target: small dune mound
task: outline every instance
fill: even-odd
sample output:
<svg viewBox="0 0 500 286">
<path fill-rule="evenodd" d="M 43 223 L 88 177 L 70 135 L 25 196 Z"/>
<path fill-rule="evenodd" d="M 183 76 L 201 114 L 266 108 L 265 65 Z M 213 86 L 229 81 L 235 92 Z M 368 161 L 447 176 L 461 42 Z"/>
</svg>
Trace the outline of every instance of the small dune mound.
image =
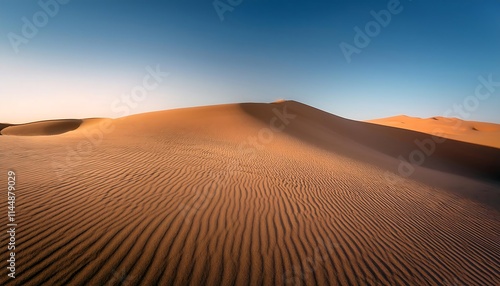
<svg viewBox="0 0 500 286">
<path fill-rule="evenodd" d="M 11 125 L 1 129 L 0 133 L 3 135 L 26 136 L 40 136 L 55 135 L 64 133 L 75 130 L 82 124 L 83 120 L 75 119 L 67 119 L 65 120 L 52 120 L 35 122 L 24 124 L 15 125 Z"/>
<path fill-rule="evenodd" d="M 0 123 L 0 134 L 1 136 L 1 131 L 6 128 L 10 126 L 12 126 L 12 124 L 8 124 Z"/>
</svg>

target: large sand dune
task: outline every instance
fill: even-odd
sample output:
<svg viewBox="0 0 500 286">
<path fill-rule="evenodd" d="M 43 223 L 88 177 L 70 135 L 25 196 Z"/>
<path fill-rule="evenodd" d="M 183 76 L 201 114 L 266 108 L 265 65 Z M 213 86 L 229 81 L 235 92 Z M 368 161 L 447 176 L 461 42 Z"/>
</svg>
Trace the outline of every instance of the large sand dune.
<svg viewBox="0 0 500 286">
<path fill-rule="evenodd" d="M 401 165 L 400 156 L 407 158 L 418 148 L 414 140 L 433 140 L 429 134 L 374 124 L 347 120 L 296 102 L 288 101 L 272 104 L 234 104 L 173 110 L 136 115 L 112 120 L 101 119 L 85 120 L 64 134 L 49 136 L 0 136 L 0 150 L 2 173 L 9 169 L 16 170 L 18 181 L 17 279 L 9 279 L 4 266 L 0 279 L 2 285 L 500 285 L 500 175 L 500 149 L 451 139 L 435 144 L 435 148 L 411 174 L 396 176 Z M 0 241 L 8 241 L 4 231 Z M 6 185 L 4 175 L 0 180 Z"/>
</svg>

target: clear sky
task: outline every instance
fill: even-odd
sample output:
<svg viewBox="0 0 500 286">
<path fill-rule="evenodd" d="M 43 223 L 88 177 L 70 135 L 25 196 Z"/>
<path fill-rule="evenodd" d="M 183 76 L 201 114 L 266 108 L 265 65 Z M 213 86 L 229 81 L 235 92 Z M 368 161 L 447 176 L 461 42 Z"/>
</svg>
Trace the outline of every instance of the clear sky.
<svg viewBox="0 0 500 286">
<path fill-rule="evenodd" d="M 500 123 L 500 0 L 469 1 L 459 0 L 380 0 L 350 1 L 238 0 L 199 1 L 189 0 L 153 1 L 44 0 L 40 1 L 1 0 L 0 8 L 0 122 L 16 123 L 57 118 L 118 117 L 127 114 L 192 106 L 239 102 L 269 102 L 282 98 L 296 100 L 347 118 L 363 120 L 403 114 L 421 117 L 441 116 L 456 104 L 468 103 L 470 108 L 466 119 Z M 480 76 L 498 83 L 489 87 L 491 96 L 479 100 L 474 92 L 481 83 Z M 147 66 L 169 74 L 157 83 L 148 75 Z M 353 53 L 346 57 L 340 46 L 347 47 Z M 121 96 L 136 93 L 128 103 Z M 143 83 L 144 77 L 148 77 L 146 90 Z M 372 36 L 360 36 L 359 30 Z"/>
</svg>

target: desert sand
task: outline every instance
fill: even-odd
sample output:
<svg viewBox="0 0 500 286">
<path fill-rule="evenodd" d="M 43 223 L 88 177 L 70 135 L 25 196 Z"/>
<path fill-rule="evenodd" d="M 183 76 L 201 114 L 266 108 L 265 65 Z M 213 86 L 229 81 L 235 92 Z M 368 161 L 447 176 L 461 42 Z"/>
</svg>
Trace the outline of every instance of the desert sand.
<svg viewBox="0 0 500 286">
<path fill-rule="evenodd" d="M 421 132 L 429 134 L 438 134 L 442 137 L 476 144 L 500 148 L 500 124 L 472 121 L 467 121 L 456 118 L 448 118 L 439 116 L 423 119 L 401 115 L 397 116 L 367 121 L 373 123 Z"/>
<path fill-rule="evenodd" d="M 464 131 L 448 129 L 447 139 L 438 142 L 429 134 L 442 119 L 418 120 L 418 124 L 404 121 L 413 128 L 400 129 L 398 124 L 360 122 L 342 118 L 294 101 L 268 104 L 258 103 L 232 104 L 161 111 L 113 119 L 58 120 L 19 125 L 1 125 L 0 150 L 2 174 L 11 168 L 17 175 L 17 278 L 10 279 L 4 266 L 0 278 L 1 285 L 500 285 L 500 152 L 497 135 L 480 135 L 499 130 L 498 125 L 463 122 Z M 416 165 L 405 165 L 400 158 L 408 160 L 420 150 L 415 141 L 427 143 L 424 160 Z M 8 238 L 4 230 L 0 240 L 6 243 Z M 6 187 L 6 175 L 1 175 L 0 181 Z"/>
</svg>

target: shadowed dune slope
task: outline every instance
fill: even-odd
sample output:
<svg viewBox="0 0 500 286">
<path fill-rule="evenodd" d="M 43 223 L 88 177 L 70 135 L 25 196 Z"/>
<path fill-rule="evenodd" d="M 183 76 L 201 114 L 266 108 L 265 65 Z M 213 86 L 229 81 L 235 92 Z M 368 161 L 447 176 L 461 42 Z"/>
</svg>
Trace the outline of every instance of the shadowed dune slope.
<svg viewBox="0 0 500 286">
<path fill-rule="evenodd" d="M 16 217 L 16 279 L 9 279 L 6 266 L 0 272 L 0 285 L 343 285 L 500 285 L 500 185 L 491 178 L 495 173 L 487 167 L 497 167 L 498 149 L 450 140 L 443 142 L 416 172 L 396 182 L 387 179 L 387 172 L 397 172 L 399 155 L 404 156 L 414 148 L 414 139 L 426 139 L 428 134 L 344 119 L 296 102 L 285 101 L 271 104 L 235 104 L 190 108 L 141 114 L 110 120 L 86 120 L 73 131 L 51 136 L 0 136 L 0 159 L 3 168 L 15 170 L 17 178 Z M 6 242 L 10 239 L 4 230 L 0 235 L 0 241 Z M 0 176 L 0 184 L 7 185 L 6 176 Z M 4 250 L 2 260 L 7 261 L 8 253 Z"/>
<path fill-rule="evenodd" d="M 75 130 L 80 126 L 83 121 L 78 119 L 67 119 L 65 120 L 51 120 L 35 122 L 24 124 L 13 125 L 7 126 L 0 131 L 2 135 L 30 136 L 34 136 L 55 135 Z"/>
<path fill-rule="evenodd" d="M 8 124 L 0 123 L 0 134 L 1 136 L 1 131 L 5 128 L 11 126 L 12 126 L 12 124 Z"/>
<path fill-rule="evenodd" d="M 398 159 L 396 164 L 400 163 L 400 155 L 406 162 L 416 162 L 421 166 L 467 176 L 477 176 L 494 180 L 500 180 L 500 149 L 448 139 L 434 140 L 431 134 L 345 119 L 294 101 L 288 101 L 284 103 L 264 106 L 260 104 L 241 104 L 242 109 L 262 122 L 269 122 L 275 114 L 271 111 L 280 106 L 284 106 L 289 114 L 296 116 L 292 123 L 284 132 L 302 140 L 331 151 L 344 153 L 354 158 L 371 162 L 375 164 L 382 163 L 381 158 L 376 158 L 371 154 L 364 153 L 352 143 L 361 145 Z M 389 165 L 385 165 L 397 170 L 393 160 Z"/>
</svg>

